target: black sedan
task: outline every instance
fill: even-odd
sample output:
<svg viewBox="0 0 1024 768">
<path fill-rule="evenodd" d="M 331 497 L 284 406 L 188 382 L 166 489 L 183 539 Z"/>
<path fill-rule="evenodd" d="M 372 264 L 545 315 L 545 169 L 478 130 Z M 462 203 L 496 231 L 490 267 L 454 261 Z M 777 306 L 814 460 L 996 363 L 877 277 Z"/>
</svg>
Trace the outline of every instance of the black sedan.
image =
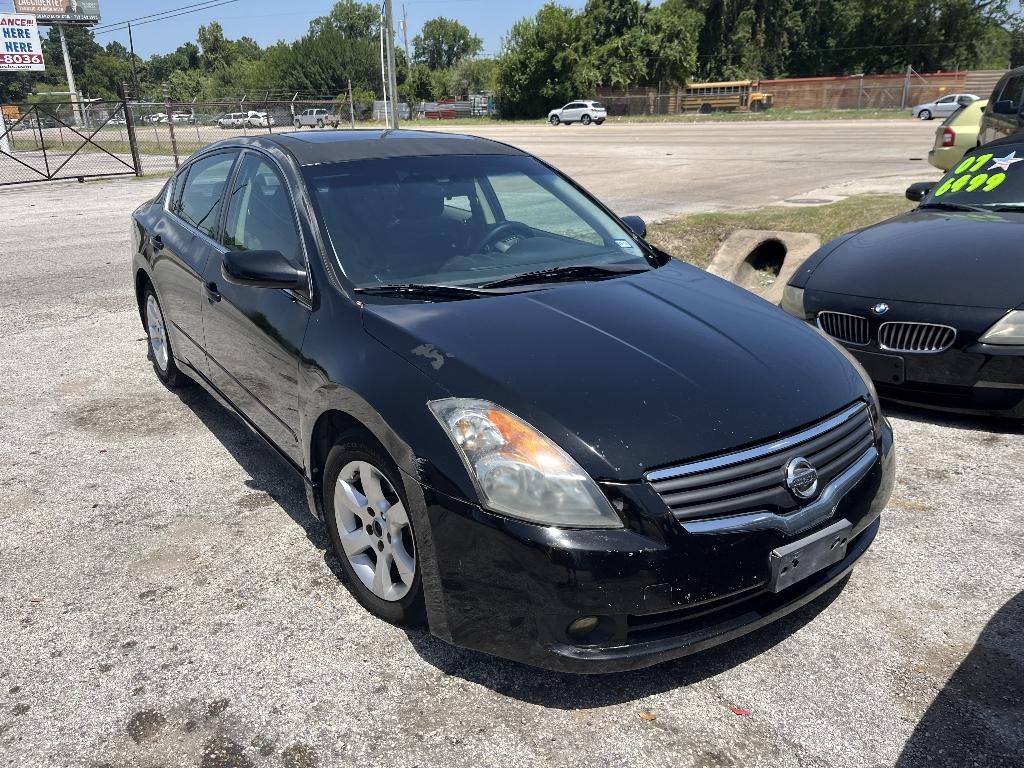
<svg viewBox="0 0 1024 768">
<path fill-rule="evenodd" d="M 953 411 L 1024 419 L 1024 259 L 1020 246 L 1024 230 L 1024 142 L 996 142 L 968 153 L 960 164 L 935 184 L 917 184 L 908 189 L 908 197 L 922 201 L 918 207 L 906 214 L 829 242 L 810 258 L 786 287 L 782 306 L 841 342 L 863 364 L 884 399 Z"/>
<path fill-rule="evenodd" d="M 423 132 L 331 131 L 224 140 L 191 157 L 157 197 L 134 212 L 133 278 L 155 372 L 169 387 L 195 380 L 277 450 L 304 480 L 311 511 L 325 522 L 352 593 L 372 613 L 397 623 L 427 622 L 430 632 L 455 644 L 550 668 L 590 672 L 641 667 L 744 634 L 806 603 L 841 581 L 876 536 L 893 481 L 892 432 L 880 413 L 871 383 L 837 344 L 745 291 L 672 259 L 646 244 L 639 219 L 619 220 L 569 179 L 523 151 L 479 138 Z"/>
</svg>

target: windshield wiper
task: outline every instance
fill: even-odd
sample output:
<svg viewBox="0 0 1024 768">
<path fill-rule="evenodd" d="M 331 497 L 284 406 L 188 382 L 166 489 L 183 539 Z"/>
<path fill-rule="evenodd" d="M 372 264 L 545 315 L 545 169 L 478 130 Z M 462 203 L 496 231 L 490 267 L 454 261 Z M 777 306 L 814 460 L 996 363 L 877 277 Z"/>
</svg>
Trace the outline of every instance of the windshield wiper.
<svg viewBox="0 0 1024 768">
<path fill-rule="evenodd" d="M 409 283 L 404 284 L 385 284 L 355 288 L 354 292 L 367 295 L 422 296 L 445 298 L 466 298 L 477 297 L 490 294 L 490 292 L 479 288 L 448 285 Z"/>
<path fill-rule="evenodd" d="M 965 211 L 990 213 L 992 209 L 984 207 L 945 201 L 932 201 L 927 203 L 923 203 L 918 206 L 919 209 L 937 209 L 955 211 Z"/>
<path fill-rule="evenodd" d="M 590 278 L 603 279 L 620 275 L 633 274 L 650 271 L 649 268 L 603 266 L 593 265 L 577 265 L 573 266 L 563 266 L 525 273 L 482 284 L 480 288 L 488 289 L 514 286 L 567 281 Z"/>
</svg>

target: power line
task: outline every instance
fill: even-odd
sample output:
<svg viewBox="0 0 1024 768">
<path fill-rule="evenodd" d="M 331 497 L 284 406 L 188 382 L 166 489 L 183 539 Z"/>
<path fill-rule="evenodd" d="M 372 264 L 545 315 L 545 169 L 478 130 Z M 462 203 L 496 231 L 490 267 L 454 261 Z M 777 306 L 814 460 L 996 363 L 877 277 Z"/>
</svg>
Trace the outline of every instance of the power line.
<svg viewBox="0 0 1024 768">
<path fill-rule="evenodd" d="M 126 30 L 130 24 L 134 27 L 166 20 L 239 2 L 239 0 L 207 0 L 207 2 L 194 4 L 173 9 L 157 14 L 152 14 L 97 27 L 92 30 L 95 35 L 106 34 Z"/>
</svg>

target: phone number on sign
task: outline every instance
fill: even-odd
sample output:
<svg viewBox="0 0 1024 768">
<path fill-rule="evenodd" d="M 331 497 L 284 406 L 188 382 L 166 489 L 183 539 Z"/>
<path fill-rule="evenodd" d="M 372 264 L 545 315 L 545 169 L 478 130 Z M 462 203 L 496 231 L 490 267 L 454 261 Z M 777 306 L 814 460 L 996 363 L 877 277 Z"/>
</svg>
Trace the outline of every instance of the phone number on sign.
<svg viewBox="0 0 1024 768">
<path fill-rule="evenodd" d="M 43 64 L 43 58 L 42 54 L 0 54 L 0 64 Z"/>
</svg>

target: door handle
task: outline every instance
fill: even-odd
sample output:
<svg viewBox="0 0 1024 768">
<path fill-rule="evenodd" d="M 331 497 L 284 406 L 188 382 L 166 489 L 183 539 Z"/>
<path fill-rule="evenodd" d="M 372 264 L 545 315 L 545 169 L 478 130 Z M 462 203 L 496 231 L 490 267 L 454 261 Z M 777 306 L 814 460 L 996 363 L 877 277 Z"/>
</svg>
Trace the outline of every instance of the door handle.
<svg viewBox="0 0 1024 768">
<path fill-rule="evenodd" d="M 154 251 L 159 251 L 163 249 L 164 245 L 161 235 L 154 235 L 151 239 L 151 243 Z"/>
<path fill-rule="evenodd" d="M 204 289 L 207 295 L 208 300 L 212 303 L 215 303 L 220 301 L 222 297 L 221 293 L 217 289 L 216 283 L 212 282 L 208 282 L 204 284 Z"/>
</svg>

